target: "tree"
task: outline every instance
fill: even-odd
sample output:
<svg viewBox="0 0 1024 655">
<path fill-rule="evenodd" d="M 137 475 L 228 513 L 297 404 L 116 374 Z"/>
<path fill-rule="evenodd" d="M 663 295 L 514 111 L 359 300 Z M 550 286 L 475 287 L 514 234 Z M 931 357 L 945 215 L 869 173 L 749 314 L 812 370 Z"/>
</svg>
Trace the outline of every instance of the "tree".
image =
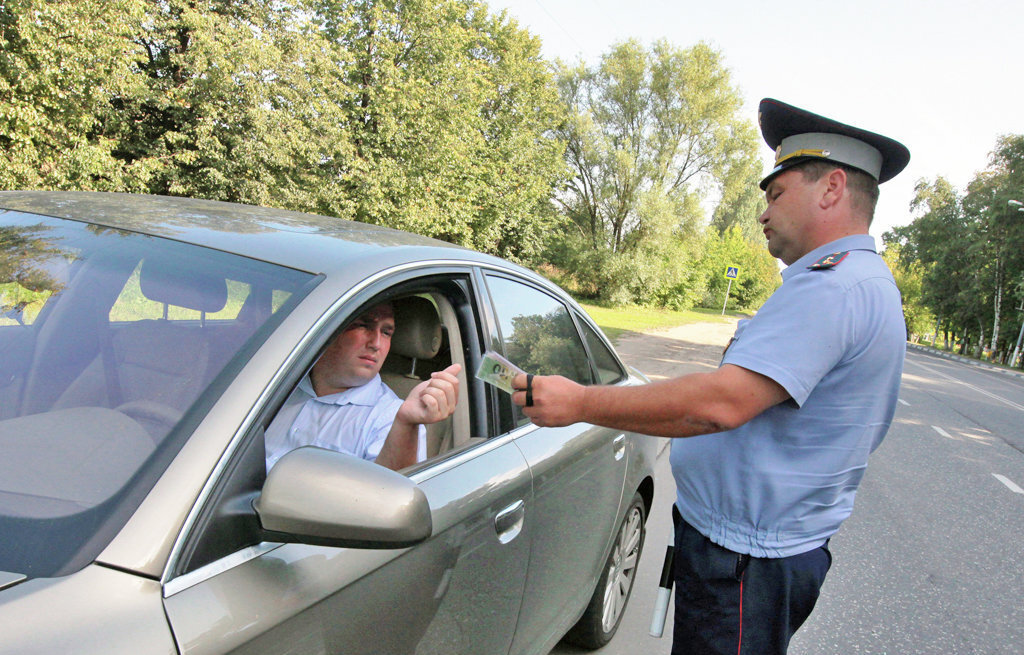
<svg viewBox="0 0 1024 655">
<path fill-rule="evenodd" d="M 753 128 L 737 117 L 742 103 L 717 52 L 703 44 L 682 50 L 660 40 L 647 50 L 634 40 L 615 45 L 596 68 L 562 65 L 558 77 L 561 96 L 570 113 L 559 133 L 567 145 L 566 157 L 573 177 L 557 198 L 572 227 L 552 252 L 557 264 L 576 272 L 579 284 L 612 301 L 655 302 L 687 307 L 702 298 L 701 277 L 692 270 L 701 257 L 706 224 L 701 205 L 711 191 L 722 192 L 723 182 L 752 164 L 751 153 L 755 152 Z M 729 186 L 730 195 L 746 198 Z"/>
<path fill-rule="evenodd" d="M 781 281 L 777 260 L 767 250 L 763 243 L 754 243 L 746 237 L 741 223 L 725 229 L 723 234 L 712 233 L 709 237 L 706 252 L 700 264 L 706 278 L 706 292 L 700 304 L 705 307 L 721 308 L 725 302 L 725 293 L 729 292 L 728 305 L 737 309 L 757 309 L 777 289 Z M 724 274 L 728 266 L 740 267 L 739 274 L 730 286 Z"/>
<path fill-rule="evenodd" d="M 764 212 L 766 205 L 765 199 L 759 185 L 764 173 L 752 125 L 738 124 L 737 132 L 748 128 L 752 133 L 741 140 L 743 147 L 730 161 L 722 177 L 720 202 L 716 206 L 711 223 L 720 235 L 725 234 L 728 229 L 734 226 L 739 226 L 745 238 L 751 243 L 760 245 L 764 250 L 765 238 L 758 217 Z"/>
<path fill-rule="evenodd" d="M 549 199 L 563 175 L 562 145 L 553 134 L 561 115 L 551 70 L 539 55 L 539 42 L 503 15 L 493 16 L 476 0 L 296 0 L 287 3 L 250 0 L 91 0 L 71 1 L 0 0 L 0 184 L 8 188 L 88 189 L 145 192 L 267 205 L 361 220 L 414 231 L 522 261 L 535 260 L 557 219 Z"/>
<path fill-rule="evenodd" d="M 51 189 L 117 190 L 132 186 L 128 170 L 116 156 L 117 140 L 109 131 L 109 122 L 117 116 L 109 98 L 137 93 L 140 87 L 131 70 L 131 61 L 138 53 L 138 45 L 131 40 L 142 13 L 141 0 L 79 0 L 75 2 L 54 2 L 47 0 L 3 0 L 0 4 L 0 189 L 46 188 Z"/>
<path fill-rule="evenodd" d="M 1009 312 L 1016 309 L 1013 303 L 1004 303 L 1004 298 L 1011 298 L 1024 280 L 1024 256 L 1019 245 L 1024 242 L 1024 218 L 1009 201 L 1018 198 L 1024 188 L 1024 135 L 1001 137 L 991 155 L 988 169 L 978 174 L 970 184 L 964 202 L 965 210 L 977 222 L 979 238 L 971 246 L 978 256 L 985 285 L 985 296 L 991 299 L 990 307 L 992 322 L 990 350 L 1005 354 L 1008 349 L 1000 345 L 1003 320 L 1010 318 Z"/>
<path fill-rule="evenodd" d="M 335 50 L 352 59 L 343 71 L 348 92 L 339 102 L 354 148 L 350 169 L 337 179 L 355 201 L 354 216 L 359 220 L 410 230 L 526 262 L 537 255 L 554 218 L 548 198 L 563 172 L 562 146 L 551 134 L 560 114 L 551 72 L 540 56 L 540 43 L 504 16 L 489 16 L 485 5 L 471 0 L 322 0 L 314 3 L 318 25 Z"/>
<path fill-rule="evenodd" d="M 170 0 L 147 4 L 146 18 L 137 25 L 135 37 L 140 52 L 133 63 L 136 74 L 146 84 L 140 93 L 110 98 L 119 118 L 117 156 L 140 171 L 147 192 L 304 209 L 316 209 L 344 217 L 351 213 L 350 203 L 334 185 L 324 184 L 322 172 L 347 160 L 352 152 L 334 100 L 342 85 L 333 53 L 328 53 L 301 8 L 248 0 L 211 0 L 202 4 L 189 0 Z"/>
<path fill-rule="evenodd" d="M 911 209 L 918 214 L 910 225 L 894 229 L 887 235 L 886 244 L 897 251 L 900 269 L 909 270 L 919 266 L 922 270 L 921 295 L 923 303 L 930 307 L 945 328 L 961 332 L 968 328 L 975 333 L 977 298 L 976 254 L 963 245 L 970 242 L 975 227 L 963 211 L 963 199 L 946 179 L 940 177 L 931 182 L 922 179 L 917 183 Z"/>
<path fill-rule="evenodd" d="M 924 303 L 923 292 L 925 267 L 918 261 L 901 258 L 901 246 L 891 231 L 882 238 L 886 245 L 882 255 L 893 274 L 896 283 L 901 293 L 903 311 L 909 337 L 914 340 L 933 329 L 936 321 L 934 314 Z"/>
</svg>

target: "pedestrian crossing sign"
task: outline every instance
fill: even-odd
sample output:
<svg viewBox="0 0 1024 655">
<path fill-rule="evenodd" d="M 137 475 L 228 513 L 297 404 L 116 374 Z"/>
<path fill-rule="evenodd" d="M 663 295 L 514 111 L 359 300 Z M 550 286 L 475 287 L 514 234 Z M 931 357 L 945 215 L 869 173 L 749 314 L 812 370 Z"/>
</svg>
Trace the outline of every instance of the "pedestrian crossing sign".
<svg viewBox="0 0 1024 655">
<path fill-rule="evenodd" d="M 738 266 L 729 266 L 726 270 L 725 277 L 728 279 L 736 279 L 740 270 Z"/>
</svg>

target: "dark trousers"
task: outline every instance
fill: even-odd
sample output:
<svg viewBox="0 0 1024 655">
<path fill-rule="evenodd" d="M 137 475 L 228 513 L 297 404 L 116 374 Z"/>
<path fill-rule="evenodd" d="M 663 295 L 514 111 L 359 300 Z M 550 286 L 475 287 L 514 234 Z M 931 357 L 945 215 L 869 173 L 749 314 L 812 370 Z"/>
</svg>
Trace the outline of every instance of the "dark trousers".
<svg viewBox="0 0 1024 655">
<path fill-rule="evenodd" d="M 809 552 L 778 559 L 756 558 L 730 551 L 712 542 L 683 520 L 679 520 L 676 526 L 674 559 L 675 611 L 672 655 L 785 655 L 792 636 L 811 613 L 831 562 L 831 556 L 826 544 Z"/>
</svg>

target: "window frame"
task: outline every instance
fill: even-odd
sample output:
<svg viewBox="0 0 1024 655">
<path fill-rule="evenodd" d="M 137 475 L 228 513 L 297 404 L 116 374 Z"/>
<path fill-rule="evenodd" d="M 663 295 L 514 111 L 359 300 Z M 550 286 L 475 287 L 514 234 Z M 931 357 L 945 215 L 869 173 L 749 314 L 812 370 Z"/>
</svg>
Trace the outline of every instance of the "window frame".
<svg viewBox="0 0 1024 655">
<path fill-rule="evenodd" d="M 548 288 L 529 277 L 517 275 L 504 269 L 495 268 L 483 271 L 481 275 L 481 283 L 485 289 L 489 312 L 488 317 L 491 322 L 491 349 L 506 356 L 504 337 L 501 330 L 501 320 L 494 294 L 487 282 L 488 278 L 495 277 L 520 284 L 550 298 L 565 310 L 569 317 L 586 358 L 591 377 L 590 385 L 600 384 L 594 360 L 579 323 L 583 319 L 577 315 L 580 309 L 572 304 L 568 296 L 564 297 L 555 290 Z M 500 414 L 505 433 L 529 426 L 529 421 L 518 406 L 513 403 L 508 395 L 491 388 L 492 395 L 501 394 L 498 400 L 503 406 Z M 621 362 L 615 356 L 621 368 Z M 592 326 L 598 332 L 597 326 Z M 609 350 L 614 354 L 614 348 Z"/>
<path fill-rule="evenodd" d="M 475 268 L 468 262 L 419 262 L 388 269 L 370 277 L 338 298 L 294 346 L 290 357 L 280 366 L 276 375 L 237 433 L 212 474 L 180 531 L 162 576 L 166 596 L 199 583 L 226 569 L 243 563 L 279 545 L 261 541 L 263 535 L 251 506 L 266 480 L 264 435 L 266 428 L 278 413 L 291 393 L 319 357 L 334 334 L 372 305 L 396 297 L 429 291 L 446 295 L 455 310 L 463 348 L 462 358 L 469 386 L 466 390 L 471 431 L 481 430 L 486 438 L 482 443 L 471 442 L 438 455 L 401 471 L 416 480 L 434 476 L 457 464 L 462 455 L 485 447 L 499 435 L 485 418 L 492 414 L 484 383 L 472 376 L 482 353 L 484 321 L 480 314 L 479 288 L 475 282 Z M 227 532 L 211 525 L 218 520 L 240 521 L 247 534 L 239 534 L 232 544 L 213 544 L 220 552 L 210 556 L 202 548 L 209 535 Z M 464 302 L 452 302 L 452 294 L 464 295 Z"/>
</svg>

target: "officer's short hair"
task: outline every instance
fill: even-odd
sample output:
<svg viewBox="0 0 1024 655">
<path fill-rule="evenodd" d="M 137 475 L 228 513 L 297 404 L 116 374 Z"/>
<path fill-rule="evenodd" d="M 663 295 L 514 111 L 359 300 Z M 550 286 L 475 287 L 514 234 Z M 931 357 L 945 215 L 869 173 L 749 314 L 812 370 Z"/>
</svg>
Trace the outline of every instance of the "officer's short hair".
<svg viewBox="0 0 1024 655">
<path fill-rule="evenodd" d="M 796 165 L 805 182 L 815 182 L 829 172 L 837 168 L 842 169 L 847 175 L 847 187 L 851 190 L 852 206 L 854 211 L 868 219 L 869 224 L 873 219 L 879 195 L 879 183 L 868 174 L 854 167 L 824 160 L 811 159 Z"/>
</svg>

